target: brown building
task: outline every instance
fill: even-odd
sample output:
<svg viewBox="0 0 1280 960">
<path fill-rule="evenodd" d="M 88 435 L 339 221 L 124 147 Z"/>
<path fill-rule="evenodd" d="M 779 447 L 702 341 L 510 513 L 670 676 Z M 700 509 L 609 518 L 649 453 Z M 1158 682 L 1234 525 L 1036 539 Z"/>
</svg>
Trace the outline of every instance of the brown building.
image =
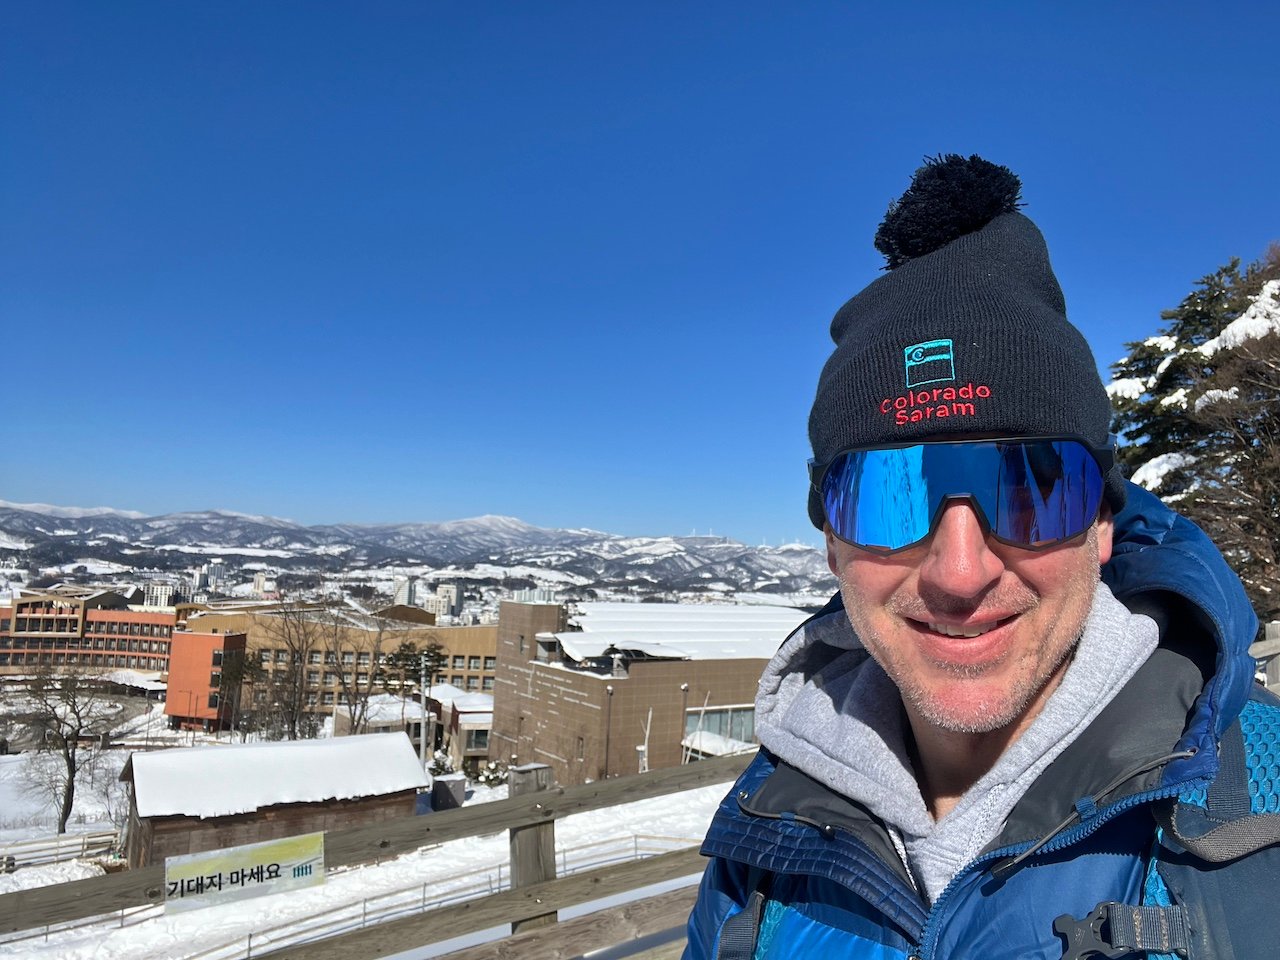
<svg viewBox="0 0 1280 960">
<path fill-rule="evenodd" d="M 161 750 L 131 755 L 119 778 L 130 784 L 130 811 L 125 833 L 125 846 L 130 868 L 162 863 L 164 858 L 315 832 L 335 830 L 414 815 L 417 792 L 428 783 L 407 737 L 397 734 Z"/>
<path fill-rule="evenodd" d="M 511 762 L 543 762 L 553 767 L 558 782 L 569 784 L 673 766 L 701 757 L 754 749 L 754 693 L 765 664 L 787 634 L 808 615 L 792 608 L 659 604 L 581 604 L 575 621 L 580 630 L 567 630 L 565 612 L 556 605 L 503 602 L 499 617 L 498 666 L 490 757 Z"/>
<path fill-rule="evenodd" d="M 396 619 L 394 607 L 386 611 L 387 616 L 370 616 L 316 605 L 273 605 L 233 611 L 208 610 L 191 616 L 187 624 L 191 630 L 246 633 L 248 656 L 262 665 L 270 675 L 281 675 L 291 670 L 294 657 L 300 657 L 307 709 L 319 713 L 330 713 L 335 705 L 350 703 L 352 691 L 374 692 L 383 689 L 377 673 L 382 658 L 395 652 L 403 642 L 422 647 L 433 641 L 439 642 L 446 653 L 445 667 L 434 676 L 434 682 L 451 683 L 466 691 L 492 691 L 496 672 L 497 626 L 438 627 L 419 622 L 419 618 Z M 416 672 L 406 670 L 405 685 L 415 689 L 419 678 Z M 251 696 L 265 695 L 266 684 L 250 692 Z"/>
</svg>

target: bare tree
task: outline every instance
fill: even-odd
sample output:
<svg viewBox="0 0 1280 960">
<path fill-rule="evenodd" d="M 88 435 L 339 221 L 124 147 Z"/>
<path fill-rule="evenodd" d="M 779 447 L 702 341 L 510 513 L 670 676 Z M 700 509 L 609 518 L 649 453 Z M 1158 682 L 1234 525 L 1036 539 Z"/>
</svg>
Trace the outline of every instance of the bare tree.
<svg viewBox="0 0 1280 960">
<path fill-rule="evenodd" d="M 332 608 L 327 612 L 326 637 L 326 662 L 331 664 L 336 674 L 339 701 L 346 704 L 352 733 L 359 734 L 367 732 L 370 696 L 379 686 L 378 666 L 383 657 L 383 646 L 394 626 L 384 618 L 359 614 L 339 608 Z"/>
<path fill-rule="evenodd" d="M 254 724 L 267 738 L 296 740 L 314 737 L 319 733 L 319 722 L 308 701 L 307 669 L 313 654 L 323 654 L 325 634 L 322 611 L 311 605 L 299 604 L 285 605 L 259 618 L 262 629 L 261 679 L 255 682 Z"/>
<path fill-rule="evenodd" d="M 27 685 L 24 721 L 36 741 L 36 750 L 47 758 L 33 765 L 32 770 L 36 790 L 46 794 L 58 811 L 57 833 L 64 833 L 74 807 L 77 775 L 85 764 L 93 759 L 93 740 L 106 732 L 115 710 L 115 702 L 103 696 L 101 682 L 84 672 L 42 664 Z"/>
</svg>

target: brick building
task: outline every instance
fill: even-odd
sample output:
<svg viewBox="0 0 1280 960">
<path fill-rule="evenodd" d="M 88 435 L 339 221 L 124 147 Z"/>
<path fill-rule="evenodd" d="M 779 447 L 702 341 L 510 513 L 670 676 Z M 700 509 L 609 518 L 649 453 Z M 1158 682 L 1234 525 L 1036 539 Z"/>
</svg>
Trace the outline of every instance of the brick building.
<svg viewBox="0 0 1280 960">
<path fill-rule="evenodd" d="M 228 689 L 223 680 L 223 668 L 231 666 L 246 654 L 246 634 L 240 633 L 197 632 L 177 629 L 172 636 L 171 668 L 168 675 L 165 713 L 175 728 L 201 728 L 207 731 L 226 729 L 232 722 L 234 702 L 237 691 Z"/>
<path fill-rule="evenodd" d="M 128 669 L 165 673 L 169 668 L 172 633 L 177 623 L 174 610 L 143 610 L 131 605 L 128 597 L 109 589 L 63 586 L 40 592 L 19 591 L 9 608 L 0 609 L 0 674 L 30 672 L 33 667 L 44 666 L 51 669 L 84 668 L 97 670 Z"/>
<path fill-rule="evenodd" d="M 570 630 L 562 606 L 503 602 L 498 625 L 498 666 L 490 757 L 516 763 L 543 762 L 553 767 L 558 783 L 570 784 L 678 765 L 699 758 L 753 748 L 755 687 L 765 665 L 782 641 L 809 614 L 793 608 L 717 605 L 581 603 Z"/>
</svg>

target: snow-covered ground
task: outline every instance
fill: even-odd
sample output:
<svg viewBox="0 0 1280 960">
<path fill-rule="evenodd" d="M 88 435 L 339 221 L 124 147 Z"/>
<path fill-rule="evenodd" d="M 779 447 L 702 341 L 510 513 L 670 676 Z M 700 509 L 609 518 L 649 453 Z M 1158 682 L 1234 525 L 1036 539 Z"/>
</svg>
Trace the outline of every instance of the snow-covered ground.
<svg viewBox="0 0 1280 960">
<path fill-rule="evenodd" d="M 221 945 L 242 946 L 252 932 L 255 945 L 266 946 L 260 932 L 273 927 L 286 927 L 347 904 L 360 905 L 363 900 L 410 889 L 416 899 L 434 900 L 490 882 L 497 884 L 507 875 L 509 837 L 504 833 L 465 839 L 414 852 L 377 865 L 333 871 L 323 886 L 175 914 L 159 914 L 135 925 L 123 927 L 104 925 L 16 943 L 0 944 L 0 957 L 20 957 L 38 960 L 90 960 L 94 958 L 128 958 L 132 960 L 177 960 Z M 583 853 L 593 844 L 622 852 L 616 841 L 637 836 L 660 836 L 696 842 L 705 832 L 715 808 L 729 786 L 725 784 L 572 816 L 556 823 L 557 850 Z M 478 792 L 471 801 L 503 798 L 506 788 Z M 73 879 L 67 864 L 43 869 L 62 871 L 61 879 Z"/>
<path fill-rule="evenodd" d="M 256 950 L 265 948 L 269 928 L 288 928 L 349 904 L 356 919 L 365 908 L 373 916 L 380 901 L 363 905 L 368 898 L 387 898 L 402 890 L 416 903 L 488 892 L 508 877 L 509 840 L 506 832 L 431 847 L 379 864 L 335 870 L 320 887 L 167 915 L 155 907 L 129 915 L 123 927 L 116 913 L 108 923 L 42 936 L 0 943 L 0 957 L 21 957 L 36 960 L 88 960 L 92 958 L 128 958 L 132 960 L 176 960 L 224 947 L 241 955 L 250 933 Z M 557 857 L 572 866 L 604 857 L 628 857 L 635 843 L 655 850 L 695 844 L 705 832 L 715 808 L 727 789 L 728 783 L 679 794 L 576 815 L 556 822 Z M 32 790 L 32 765 L 42 761 L 39 755 L 28 753 L 0 759 L 0 845 L 53 834 L 54 816 L 50 799 Z M 130 751 L 128 746 L 101 751 L 94 766 L 79 782 L 70 832 L 110 829 L 125 794 L 117 776 Z M 25 868 L 0 877 L 0 894 L 99 875 L 103 869 L 91 863 L 73 861 Z M 167 730 L 160 703 L 122 724 L 114 736 L 134 748 L 190 744 L 193 734 Z M 504 799 L 507 789 L 474 786 L 469 804 Z M 668 842 L 634 841 L 635 837 L 671 838 Z"/>
</svg>

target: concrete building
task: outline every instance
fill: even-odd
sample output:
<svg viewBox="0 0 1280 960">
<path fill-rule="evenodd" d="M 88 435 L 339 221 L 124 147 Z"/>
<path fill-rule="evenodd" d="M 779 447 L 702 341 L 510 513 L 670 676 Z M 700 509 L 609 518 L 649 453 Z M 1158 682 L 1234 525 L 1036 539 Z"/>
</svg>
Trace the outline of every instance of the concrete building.
<svg viewBox="0 0 1280 960">
<path fill-rule="evenodd" d="M 171 606 L 175 595 L 180 592 L 178 586 L 172 582 L 150 581 L 144 585 L 144 606 L 161 608 Z"/>
<path fill-rule="evenodd" d="M 397 580 L 393 601 L 394 605 L 401 605 L 409 607 L 417 606 L 417 577 L 409 577 Z"/>
<path fill-rule="evenodd" d="M 438 584 L 433 596 L 426 598 L 423 604 L 424 608 L 434 613 L 439 617 L 455 618 L 461 614 L 463 602 L 463 591 L 461 586 L 455 583 L 449 584 Z"/>
<path fill-rule="evenodd" d="M 757 682 L 769 657 L 808 613 L 794 608 L 724 605 L 581 603 L 571 625 L 560 606 L 506 601 L 501 607 L 498 631 L 498 667 L 490 757 L 514 763 L 539 762 L 552 765 L 558 783 L 571 784 L 673 766 L 704 757 L 754 749 L 754 701 Z"/>
</svg>

